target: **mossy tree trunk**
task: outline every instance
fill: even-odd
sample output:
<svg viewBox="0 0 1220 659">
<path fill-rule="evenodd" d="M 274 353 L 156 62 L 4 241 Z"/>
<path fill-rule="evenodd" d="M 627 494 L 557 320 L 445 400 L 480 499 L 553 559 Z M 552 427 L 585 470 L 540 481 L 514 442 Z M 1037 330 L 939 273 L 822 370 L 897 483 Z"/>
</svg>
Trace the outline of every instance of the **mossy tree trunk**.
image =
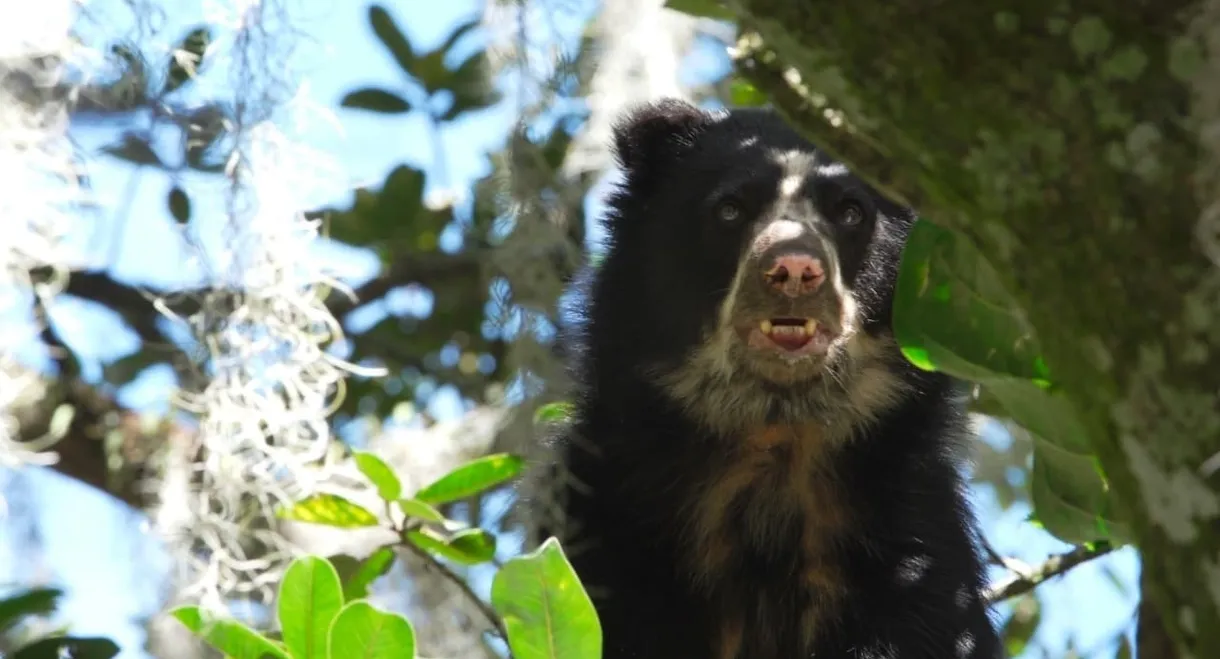
<svg viewBox="0 0 1220 659">
<path fill-rule="evenodd" d="M 1220 37 L 1213 36 L 1220 11 L 1204 2 L 1077 0 L 858 0 L 854 2 L 728 0 L 759 40 L 742 43 L 752 79 L 807 134 L 894 197 L 914 205 L 926 219 L 963 231 L 992 258 L 1034 323 L 1052 374 L 1082 414 L 1115 499 L 1128 516 L 1141 551 L 1149 598 L 1182 656 L 1220 657 L 1220 478 L 1207 463 L 1220 449 L 1220 213 L 1220 161 L 1213 143 L 1220 143 Z"/>
</svg>

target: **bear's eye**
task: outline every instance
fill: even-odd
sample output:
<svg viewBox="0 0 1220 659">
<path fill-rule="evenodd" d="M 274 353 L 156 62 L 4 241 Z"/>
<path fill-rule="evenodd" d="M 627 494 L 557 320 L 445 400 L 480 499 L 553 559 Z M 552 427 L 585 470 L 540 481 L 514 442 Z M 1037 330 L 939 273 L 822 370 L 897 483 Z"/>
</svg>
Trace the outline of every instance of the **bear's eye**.
<svg viewBox="0 0 1220 659">
<path fill-rule="evenodd" d="M 718 203 L 715 208 L 715 214 L 716 218 L 723 222 L 730 223 L 738 221 L 743 215 L 743 210 L 737 201 L 733 199 L 727 199 Z"/>
<path fill-rule="evenodd" d="M 838 223 L 848 227 L 860 224 L 864 218 L 864 214 L 863 210 L 857 202 L 847 202 L 842 206 L 839 214 Z"/>
</svg>

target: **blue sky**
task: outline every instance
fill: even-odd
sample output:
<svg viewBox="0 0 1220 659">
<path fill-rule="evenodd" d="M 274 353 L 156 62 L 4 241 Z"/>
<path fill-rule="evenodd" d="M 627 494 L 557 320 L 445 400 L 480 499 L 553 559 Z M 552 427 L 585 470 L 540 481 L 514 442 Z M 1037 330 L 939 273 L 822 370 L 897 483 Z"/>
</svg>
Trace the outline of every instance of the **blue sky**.
<svg viewBox="0 0 1220 659">
<path fill-rule="evenodd" d="M 0 472 L 0 480 L 11 493 L 19 482 L 29 486 L 22 500 L 36 510 L 36 524 L 45 549 L 44 564 L 26 565 L 27 557 L 13 556 L 11 542 L 0 542 L 0 565 L 12 565 L 0 582 L 47 578 L 69 589 L 62 616 L 78 633 L 108 635 L 124 646 L 123 659 L 143 657 L 138 617 L 154 613 L 161 597 L 156 577 L 167 567 L 155 541 L 144 530 L 145 520 L 84 486 L 47 471 L 29 469 L 20 473 Z M 116 276 L 137 283 L 187 282 L 198 276 L 187 267 L 163 203 L 170 181 L 155 175 L 140 176 L 129 211 L 119 214 L 133 179 L 129 169 L 99 160 L 90 172 L 103 212 L 76 238 L 96 256 L 95 265 L 113 264 Z M 1076 570 L 1064 578 L 1043 587 L 1043 624 L 1037 637 L 1046 647 L 1062 649 L 1070 636 L 1079 650 L 1102 650 L 1085 656 L 1113 657 L 1111 638 L 1129 622 L 1135 605 L 1138 560 L 1130 548 Z M 308 98 L 333 109 L 344 92 L 363 85 L 396 83 L 400 74 L 368 30 L 364 4 L 304 0 L 290 5 L 299 10 L 297 27 L 323 43 L 292 62 L 309 78 Z M 431 170 L 432 148 L 427 123 L 419 116 L 389 118 L 335 109 L 340 130 L 319 121 L 303 139 L 334 157 L 346 175 L 333 189 L 318 190 L 317 203 L 346 201 L 336 194 L 340 187 L 379 182 L 393 166 L 405 162 Z M 56 323 L 83 356 L 87 374 L 100 374 L 100 364 L 135 349 L 136 341 L 109 313 L 81 302 L 63 301 L 53 310 Z M 513 115 L 506 104 L 456 124 L 443 133 L 447 181 L 456 187 L 488 172 L 485 154 L 501 143 Z M 1032 563 L 1067 547 L 1023 521 L 1028 511 L 1018 506 L 1002 512 L 988 487 L 975 488 L 976 504 L 992 544 L 1001 552 Z M 436 46 L 456 23 L 478 14 L 481 0 L 420 1 L 404 0 L 388 5 L 419 50 Z M 157 411 L 166 410 L 165 390 L 172 382 L 167 372 L 153 370 L 120 394 L 124 403 Z M 377 263 L 373 256 L 348 249 L 322 249 L 319 253 L 343 275 L 355 278 L 369 276 Z M 201 20 L 196 3 L 182 3 L 164 34 L 173 36 Z M 76 132 L 82 143 L 96 148 L 114 133 L 84 127 Z M 195 213 L 219 212 L 220 206 L 196 195 Z M 434 411 L 442 415 L 456 406 L 441 396 Z M 990 431 L 987 440 L 1003 446 L 1010 438 Z M 1118 589 L 1103 569 L 1110 568 L 1126 590 Z M 116 0 L 91 2 L 92 7 L 111 6 Z M 115 217 L 125 217 L 122 231 L 116 230 Z M 9 521 L 0 528 L 9 533 L 16 527 Z M 704 55 L 700 63 L 719 61 Z M 1059 649 L 1046 656 L 1062 656 Z"/>
</svg>

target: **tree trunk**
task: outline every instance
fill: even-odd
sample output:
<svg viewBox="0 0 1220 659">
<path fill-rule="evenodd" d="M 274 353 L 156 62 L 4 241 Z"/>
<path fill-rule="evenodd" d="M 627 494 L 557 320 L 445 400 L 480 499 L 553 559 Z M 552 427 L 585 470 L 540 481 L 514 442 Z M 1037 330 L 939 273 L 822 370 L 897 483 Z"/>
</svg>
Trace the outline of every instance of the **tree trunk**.
<svg viewBox="0 0 1220 659">
<path fill-rule="evenodd" d="M 1220 507 L 1217 476 L 1202 466 L 1220 450 L 1220 216 L 1220 36 L 1215 36 L 1219 2 L 1072 0 L 861 0 L 852 3 L 781 0 L 729 0 L 761 41 L 753 44 L 764 66 L 750 75 L 800 129 L 893 197 L 915 206 L 925 218 L 964 231 L 992 260 L 1035 324 L 1052 375 L 1082 416 L 1116 502 L 1128 518 L 1143 556 L 1147 593 L 1181 656 L 1220 657 Z"/>
</svg>

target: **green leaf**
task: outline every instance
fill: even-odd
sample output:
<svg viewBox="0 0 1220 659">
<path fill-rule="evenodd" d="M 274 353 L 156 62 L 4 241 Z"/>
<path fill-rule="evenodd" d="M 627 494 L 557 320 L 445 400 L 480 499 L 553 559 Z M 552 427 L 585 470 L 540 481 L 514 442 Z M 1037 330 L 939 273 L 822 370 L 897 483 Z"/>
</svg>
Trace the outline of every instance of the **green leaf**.
<svg viewBox="0 0 1220 659">
<path fill-rule="evenodd" d="M 1013 612 L 1001 631 L 1002 641 L 1005 647 L 1007 656 L 1014 657 L 1020 656 L 1024 651 L 1040 622 L 1040 609 L 1039 602 L 1033 594 L 1026 594 L 1014 602 Z"/>
<path fill-rule="evenodd" d="M 409 621 L 398 615 L 381 611 L 364 601 L 356 601 L 345 606 L 331 627 L 329 638 L 330 659 L 413 659 L 415 655 L 415 635 Z"/>
<path fill-rule="evenodd" d="M 566 421 L 570 418 L 573 408 L 572 403 L 561 401 L 557 401 L 540 406 L 535 412 L 534 421 L 539 424 L 558 423 Z"/>
<path fill-rule="evenodd" d="M 1032 326 L 989 262 L 963 236 L 922 219 L 915 223 L 902 254 L 893 310 L 894 333 L 904 352 L 917 354 L 916 365 L 925 367 L 929 361 L 935 368 L 972 381 L 981 381 L 998 374 L 1045 382 L 1049 378 Z"/>
<path fill-rule="evenodd" d="M 766 104 L 768 100 L 767 96 L 748 81 L 740 78 L 735 77 L 730 84 L 730 100 L 733 105 L 743 107 L 753 107 L 762 106 Z"/>
<path fill-rule="evenodd" d="M 202 64 L 206 50 L 212 39 L 210 27 L 203 26 L 191 30 L 175 48 L 171 53 L 166 83 L 163 89 L 165 95 L 178 89 L 195 77 Z"/>
<path fill-rule="evenodd" d="M 401 482 L 391 467 L 375 454 L 357 450 L 354 454 L 354 459 L 358 468 L 376 487 L 381 498 L 386 501 L 395 501 L 401 496 L 402 492 Z"/>
<path fill-rule="evenodd" d="M 240 623 L 234 620 L 208 617 L 196 606 L 183 606 L 169 612 L 192 632 L 214 648 L 233 659 L 262 659 L 268 655 L 276 659 L 292 659 L 282 646 Z"/>
<path fill-rule="evenodd" d="M 380 547 L 362 561 L 345 554 L 333 556 L 328 559 L 337 572 L 343 585 L 343 599 L 348 602 L 366 597 L 368 593 L 369 586 L 377 579 L 385 575 L 393 565 L 396 555 L 392 547 Z"/>
<path fill-rule="evenodd" d="M 368 19 L 373 32 L 394 58 L 402 70 L 409 73 L 416 59 L 413 49 L 408 39 L 385 8 L 380 5 L 371 5 L 368 11 Z"/>
<path fill-rule="evenodd" d="M 476 459 L 455 469 L 415 494 L 415 498 L 426 503 L 437 504 L 463 499 L 472 496 L 516 477 L 524 467 L 524 460 L 518 456 L 507 454 L 493 454 Z"/>
<path fill-rule="evenodd" d="M 132 133 L 124 133 L 121 144 L 103 146 L 102 151 L 112 156 L 136 165 L 163 166 L 163 162 L 152 148 L 148 140 Z"/>
<path fill-rule="evenodd" d="M 119 654 L 120 648 L 111 639 L 96 637 L 52 637 L 38 640 L 22 647 L 11 655 L 13 659 L 109 659 Z"/>
<path fill-rule="evenodd" d="M 487 52 L 479 51 L 469 57 L 452 71 L 448 83 L 449 88 L 453 95 L 452 104 L 439 118 L 443 121 L 450 121 L 466 112 L 487 107 L 497 102 L 501 96 L 491 83 Z"/>
<path fill-rule="evenodd" d="M 592 603 L 556 539 L 548 538 L 536 551 L 509 560 L 495 576 L 491 592 L 491 605 L 503 618 L 511 651 L 516 659 L 599 659 L 602 655 L 602 630 Z"/>
<path fill-rule="evenodd" d="M 170 191 L 168 195 L 167 203 L 172 216 L 179 224 L 184 225 L 189 223 L 191 215 L 191 203 L 189 198 L 185 192 L 179 187 L 175 185 Z"/>
<path fill-rule="evenodd" d="M 4 632 L 19 623 L 21 619 L 30 616 L 48 615 L 53 614 L 63 593 L 61 589 L 53 588 L 32 588 L 0 600 L 0 632 Z"/>
<path fill-rule="evenodd" d="M 448 88 L 459 81 L 453 79 L 454 73 L 445 64 L 445 59 L 463 36 L 480 26 L 482 19 L 474 19 L 463 23 L 456 27 L 439 47 L 417 58 L 409 71 L 431 95 Z"/>
<path fill-rule="evenodd" d="M 398 500 L 399 509 L 408 517 L 418 519 L 427 522 L 442 524 L 446 521 L 444 516 L 437 509 L 430 505 L 416 499 L 405 498 Z"/>
<path fill-rule="evenodd" d="M 400 96 L 388 90 L 377 88 L 362 88 L 345 95 L 340 103 L 341 107 L 360 109 L 387 114 L 399 114 L 408 112 L 412 109 L 410 103 Z"/>
<path fill-rule="evenodd" d="M 893 310 L 893 330 L 904 354 L 914 365 L 978 383 L 1015 423 L 1029 431 L 1034 441 L 1034 468 L 1030 478 L 1034 517 L 1053 535 L 1071 544 L 1101 538 L 1121 543 L 1129 541 L 1129 529 L 1114 506 L 1102 473 L 1096 468 L 1087 429 L 1071 401 L 1050 385 L 1050 373 L 1042 359 L 1033 327 L 990 263 L 965 237 L 921 219 L 914 226 L 903 252 Z"/>
<path fill-rule="evenodd" d="M 327 659 L 327 639 L 330 626 L 344 604 L 342 589 L 338 573 L 328 561 L 318 556 L 306 556 L 295 559 L 286 570 L 280 586 L 278 610 L 284 644 L 294 659 Z"/>
<path fill-rule="evenodd" d="M 337 495 L 327 493 L 312 495 L 288 508 L 281 508 L 276 513 L 282 519 L 319 524 L 342 528 L 351 528 L 376 526 L 381 522 L 372 512 L 360 505 Z"/>
<path fill-rule="evenodd" d="M 495 536 L 480 528 L 473 528 L 460 531 L 447 538 L 430 529 L 407 531 L 407 540 L 424 550 L 465 565 L 476 565 L 490 561 L 494 556 L 496 545 Z"/>
<path fill-rule="evenodd" d="M 718 0 L 668 0 L 664 3 L 667 8 L 693 16 L 721 20 L 735 20 L 735 15 Z"/>
</svg>

